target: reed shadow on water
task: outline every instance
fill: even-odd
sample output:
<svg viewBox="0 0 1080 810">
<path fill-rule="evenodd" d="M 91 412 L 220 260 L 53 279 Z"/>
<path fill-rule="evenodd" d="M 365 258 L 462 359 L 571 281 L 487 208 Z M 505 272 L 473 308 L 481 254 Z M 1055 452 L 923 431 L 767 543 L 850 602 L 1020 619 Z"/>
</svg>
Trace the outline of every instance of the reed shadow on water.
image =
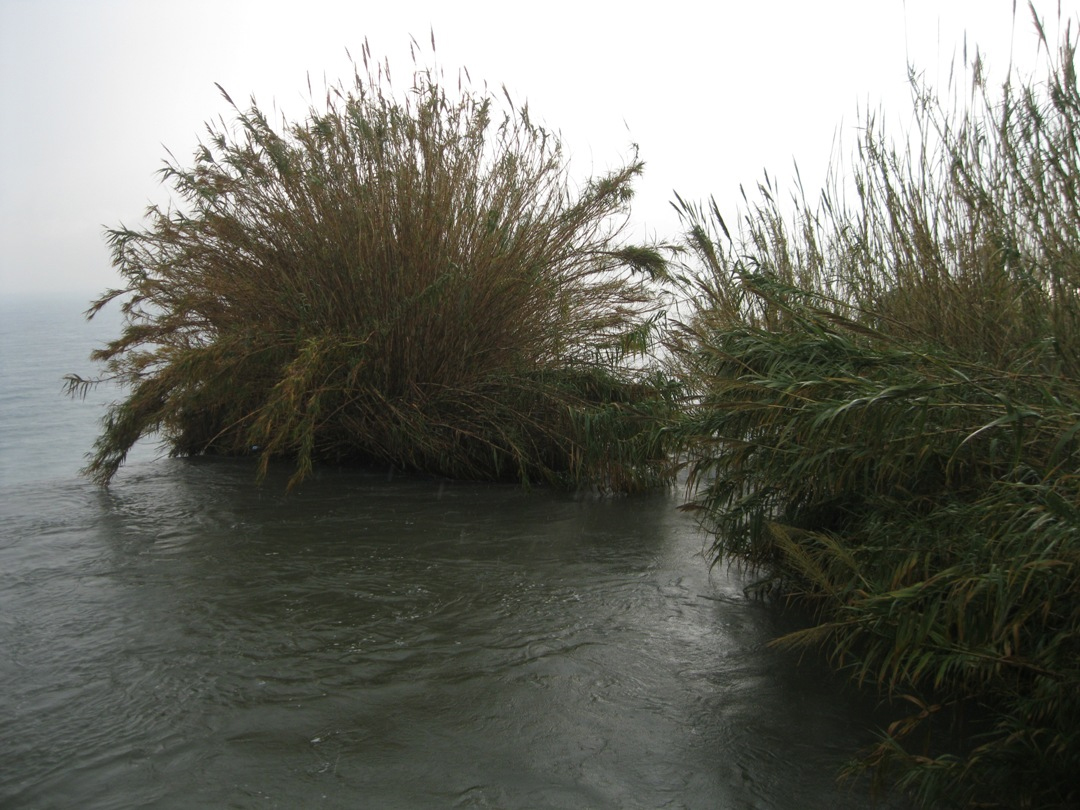
<svg viewBox="0 0 1080 810">
<path fill-rule="evenodd" d="M 106 492 L 72 484 L 66 517 L 43 528 L 35 499 L 7 499 L 14 535 L 3 538 L 2 559 L 22 566 L 19 587 L 5 587 L 6 631 L 15 643 L 4 682 L 14 684 L 1 742 L 11 761 L 1 789 L 10 808 L 76 801 L 82 806 L 378 806 L 625 807 L 630 806 L 861 807 L 866 796 L 838 791 L 831 778 L 850 746 L 865 742 L 866 713 L 810 671 L 798 675 L 792 660 L 764 647 L 775 628 L 767 608 L 740 600 L 741 583 L 700 563 L 701 538 L 668 496 L 598 499 L 499 485 L 473 485 L 350 471 L 325 470 L 288 497 L 272 474 L 265 487 L 252 484 L 251 461 L 170 461 L 132 468 Z M 44 536 L 33 552 L 20 551 L 14 537 L 33 530 Z"/>
</svg>

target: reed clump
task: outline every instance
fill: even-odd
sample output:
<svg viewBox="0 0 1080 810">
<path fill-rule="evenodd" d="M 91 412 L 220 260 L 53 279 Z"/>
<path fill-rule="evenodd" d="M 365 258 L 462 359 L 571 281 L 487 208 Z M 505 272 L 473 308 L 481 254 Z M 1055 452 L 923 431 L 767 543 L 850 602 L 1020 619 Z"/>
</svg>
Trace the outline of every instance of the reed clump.
<svg viewBox="0 0 1080 810">
<path fill-rule="evenodd" d="M 263 469 L 274 458 L 292 459 L 299 482 L 317 461 L 359 461 L 454 477 L 640 489 L 668 481 L 670 461 L 649 425 L 671 410 L 675 389 L 648 361 L 657 314 L 650 280 L 666 271 L 657 247 L 627 245 L 620 235 L 641 163 L 637 158 L 574 189 L 558 135 L 533 122 L 505 93 L 505 106 L 460 80 L 454 94 L 433 70 L 417 70 L 407 94 L 396 97 L 387 65 L 372 63 L 366 43 L 351 86 L 336 86 L 299 122 L 274 125 L 254 101 L 243 111 L 221 90 L 235 117 L 210 124 L 189 168 L 170 158 L 160 173 L 175 191 L 174 207 L 148 209 L 146 227 L 108 230 L 114 264 L 126 285 L 103 294 L 88 314 L 118 300 L 126 317 L 121 336 L 91 356 L 105 367 L 98 379 L 68 378 L 73 394 L 105 378 L 119 381 L 127 395 L 110 409 L 86 472 L 107 484 L 139 437 L 160 434 L 173 455 L 258 453 Z"/>
<path fill-rule="evenodd" d="M 733 236 L 717 209 L 680 201 L 692 257 L 679 281 L 692 306 L 669 337 L 672 357 L 697 397 L 673 429 L 689 466 L 690 504 L 713 535 L 715 557 L 762 571 L 759 585 L 810 608 L 813 625 L 779 640 L 789 646 L 821 645 L 834 663 L 908 707 L 851 769 L 871 769 L 881 782 L 901 786 L 927 807 L 1073 807 L 1080 803 L 1080 445 L 1080 107 L 1073 42 L 1067 31 L 1044 83 L 1008 81 L 999 93 L 988 87 L 980 57 L 969 63 L 974 94 L 956 113 L 914 81 L 919 142 L 895 148 L 869 116 L 858 146 L 851 205 L 834 186 L 812 205 L 799 195 L 796 216 L 786 218 L 770 178 Z M 945 715 L 964 725 L 958 731 L 939 721 Z"/>
</svg>

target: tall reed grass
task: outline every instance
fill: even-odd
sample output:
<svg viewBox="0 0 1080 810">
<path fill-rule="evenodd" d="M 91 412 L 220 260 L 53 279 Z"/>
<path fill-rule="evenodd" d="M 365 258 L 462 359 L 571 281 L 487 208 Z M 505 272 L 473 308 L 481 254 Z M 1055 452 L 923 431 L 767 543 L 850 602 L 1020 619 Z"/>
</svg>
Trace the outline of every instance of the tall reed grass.
<svg viewBox="0 0 1080 810">
<path fill-rule="evenodd" d="M 551 482 L 632 490 L 667 482 L 671 463 L 648 425 L 670 410 L 675 387 L 646 361 L 657 317 L 650 278 L 664 275 L 665 263 L 657 247 L 627 244 L 620 235 L 642 162 L 637 159 L 574 187 L 558 135 L 531 120 L 529 109 L 472 89 L 466 80 L 452 93 L 434 70 L 417 70 L 406 94 L 395 94 L 387 65 L 373 63 L 366 43 L 351 86 L 333 86 L 302 122 L 273 124 L 254 100 L 243 110 L 223 91 L 234 118 L 210 123 L 189 168 L 170 158 L 160 175 L 175 191 L 174 207 L 148 209 L 144 228 L 112 228 L 107 236 L 123 287 L 105 292 L 88 314 L 118 300 L 127 319 L 121 336 L 93 354 L 104 374 L 126 386 L 126 397 L 110 409 L 86 472 L 108 483 L 138 438 L 160 433 L 174 455 L 259 453 L 263 467 L 276 457 L 295 460 L 297 482 L 320 460 L 373 462 L 453 477 Z M 72 374 L 68 388 L 77 394 L 96 381 Z"/>
<path fill-rule="evenodd" d="M 974 93 L 958 112 L 914 81 L 918 142 L 893 146 L 872 115 L 861 132 L 848 205 L 839 179 L 811 204 L 800 193 L 795 217 L 788 216 L 769 177 L 734 235 L 716 207 L 676 201 L 686 223 L 691 256 L 679 281 L 692 306 L 670 335 L 671 356 L 697 397 L 673 429 L 689 467 L 690 503 L 713 535 L 716 558 L 760 570 L 760 585 L 810 608 L 813 624 L 780 640 L 790 646 L 820 645 L 837 666 L 883 689 L 904 711 L 851 770 L 870 768 L 882 783 L 900 785 L 927 807 L 1074 807 L 1080 804 L 1080 478 L 1080 100 L 1075 73 L 1075 44 L 1067 31 L 1044 83 L 1010 78 L 999 93 L 988 85 L 981 57 L 968 64 Z M 946 715 L 965 724 L 958 737 L 938 720 Z M 1050 47 L 1037 17 L 1041 47 Z"/>
</svg>

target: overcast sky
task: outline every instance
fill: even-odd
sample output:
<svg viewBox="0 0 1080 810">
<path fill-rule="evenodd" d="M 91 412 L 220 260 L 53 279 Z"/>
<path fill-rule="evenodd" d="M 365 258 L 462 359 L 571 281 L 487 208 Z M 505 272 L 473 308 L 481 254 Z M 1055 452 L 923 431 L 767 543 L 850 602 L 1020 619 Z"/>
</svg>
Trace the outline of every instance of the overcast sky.
<svg viewBox="0 0 1080 810">
<path fill-rule="evenodd" d="M 433 29 L 439 64 L 449 76 L 467 66 L 475 84 L 505 85 L 517 101 L 528 100 L 532 117 L 561 132 L 576 178 L 619 166 L 636 142 L 647 167 L 635 197 L 633 227 L 641 235 L 672 240 L 678 231 L 669 203 L 675 191 L 692 200 L 714 195 L 728 217 L 736 213 L 741 183 L 752 189 L 765 169 L 787 184 L 797 160 L 806 186 L 820 187 L 838 131 L 850 151 L 860 110 L 881 108 L 898 133 L 911 119 L 906 67 L 910 61 L 936 86 L 947 84 L 950 61 L 979 44 L 997 83 L 1011 63 L 1032 70 L 1037 46 L 1026 3 L 1009 0 L 744 0 L 617 2 L 512 3 L 339 0 L 183 0 L 0 0 L 0 296 L 27 289 L 85 291 L 88 296 L 118 283 L 102 234 L 105 226 L 139 225 L 146 204 L 167 199 L 155 176 L 168 149 L 187 164 L 207 120 L 229 112 L 213 83 L 220 83 L 238 102 L 251 96 L 295 119 L 307 112 L 307 75 L 315 88 L 351 75 L 346 49 L 357 55 L 366 37 L 374 57 L 389 57 L 397 87 L 409 83 L 409 35 L 426 45 Z M 1036 0 L 1053 37 L 1058 31 L 1056 0 Z M 1080 0 L 1062 0 L 1062 15 L 1077 27 Z"/>
</svg>

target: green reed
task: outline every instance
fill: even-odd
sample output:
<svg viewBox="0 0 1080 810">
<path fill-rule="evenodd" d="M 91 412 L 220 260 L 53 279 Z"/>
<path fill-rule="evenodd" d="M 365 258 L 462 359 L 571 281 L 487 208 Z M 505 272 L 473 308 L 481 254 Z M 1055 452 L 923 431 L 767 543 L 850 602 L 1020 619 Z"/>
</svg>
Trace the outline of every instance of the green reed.
<svg viewBox="0 0 1080 810">
<path fill-rule="evenodd" d="M 980 56 L 970 63 L 973 95 L 963 110 L 954 114 L 914 81 L 919 142 L 892 147 L 871 115 L 858 144 L 848 205 L 838 181 L 812 205 L 799 195 L 796 217 L 786 218 L 770 178 L 734 236 L 717 208 L 676 201 L 686 221 L 691 256 L 679 282 L 691 308 L 668 338 L 673 361 L 697 397 L 672 429 L 688 463 L 692 508 L 713 535 L 715 557 L 761 571 L 757 587 L 809 606 L 814 624 L 779 641 L 788 646 L 820 645 L 835 664 L 908 707 L 852 767 L 910 791 L 923 806 L 1067 807 L 1080 799 L 1080 485 L 1080 148 L 1080 101 L 1075 72 L 1075 46 L 1067 32 L 1046 81 L 988 89 Z"/>
<path fill-rule="evenodd" d="M 125 284 L 96 300 L 89 314 L 117 300 L 127 318 L 121 336 L 91 356 L 127 393 L 108 413 L 86 472 L 107 484 L 139 437 L 159 434 L 174 455 L 258 453 L 264 466 L 278 456 L 296 461 L 296 483 L 319 461 L 361 461 L 456 477 L 551 482 L 626 490 L 666 483 L 670 474 L 668 455 L 649 426 L 672 408 L 672 387 L 647 360 L 657 316 L 651 280 L 666 268 L 657 247 L 629 245 L 620 236 L 642 161 L 638 159 L 574 187 L 558 135 L 533 122 L 528 109 L 471 89 L 465 81 L 451 94 L 433 70 L 418 70 L 406 94 L 395 94 L 386 66 L 372 63 L 366 43 L 351 86 L 333 86 L 303 121 L 274 125 L 254 101 L 243 110 L 222 91 L 234 118 L 210 124 L 189 168 L 170 158 L 160 173 L 176 192 L 172 208 L 150 207 L 144 227 L 108 230 L 114 264 Z M 71 375 L 68 388 L 77 394 L 96 381 Z"/>
</svg>

